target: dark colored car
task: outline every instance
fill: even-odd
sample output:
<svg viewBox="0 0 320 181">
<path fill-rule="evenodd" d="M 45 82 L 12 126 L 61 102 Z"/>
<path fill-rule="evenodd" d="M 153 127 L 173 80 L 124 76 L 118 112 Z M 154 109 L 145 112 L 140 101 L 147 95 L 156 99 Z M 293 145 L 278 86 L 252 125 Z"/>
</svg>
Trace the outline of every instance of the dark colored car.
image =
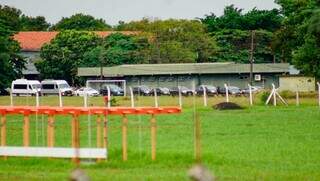
<svg viewBox="0 0 320 181">
<path fill-rule="evenodd" d="M 10 95 L 9 91 L 5 89 L 0 89 L 0 95 Z"/>
<path fill-rule="evenodd" d="M 141 85 L 141 86 L 134 87 L 132 88 L 133 94 L 140 95 L 149 96 L 154 94 L 153 91 L 154 90 L 145 85 Z"/>
<path fill-rule="evenodd" d="M 156 89 L 157 95 L 170 95 L 170 91 L 169 88 L 163 87 L 159 87 L 157 88 Z"/>
<path fill-rule="evenodd" d="M 235 96 L 241 95 L 241 89 L 237 87 L 233 86 L 228 86 L 228 93 L 231 95 L 237 95 Z M 223 88 L 219 88 L 218 91 L 219 94 L 226 94 L 226 90 L 224 86 Z"/>
<path fill-rule="evenodd" d="M 170 94 L 174 96 L 179 95 L 179 89 L 180 87 L 181 94 L 181 95 L 185 96 L 189 96 L 193 95 L 193 90 L 192 90 L 188 88 L 183 86 L 179 86 L 179 87 L 174 87 L 170 89 Z"/>
<path fill-rule="evenodd" d="M 124 94 L 124 90 L 116 85 L 111 84 L 109 85 L 105 85 L 101 88 L 103 89 L 100 89 L 100 94 L 105 96 L 108 95 L 108 91 L 107 87 L 111 88 L 110 89 L 110 95 L 115 96 L 123 96 Z"/>
<path fill-rule="evenodd" d="M 201 86 L 197 87 L 196 91 L 197 95 L 203 95 L 204 91 L 203 92 L 203 87 L 205 88 L 206 92 L 207 95 L 210 96 L 214 96 L 218 94 L 217 89 L 216 87 L 208 85 L 199 85 Z"/>
</svg>

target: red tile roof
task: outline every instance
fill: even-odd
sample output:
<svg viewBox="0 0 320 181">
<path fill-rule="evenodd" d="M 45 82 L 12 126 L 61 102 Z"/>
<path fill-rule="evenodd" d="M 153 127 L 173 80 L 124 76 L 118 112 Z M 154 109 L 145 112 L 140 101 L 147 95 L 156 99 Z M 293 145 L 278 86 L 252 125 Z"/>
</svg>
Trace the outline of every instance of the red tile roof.
<svg viewBox="0 0 320 181">
<path fill-rule="evenodd" d="M 39 31 L 32 31 L 28 32 L 20 32 L 14 35 L 14 39 L 20 43 L 20 48 L 21 46 L 22 51 L 40 51 L 41 47 L 46 43 L 48 43 L 60 32 L 53 31 L 49 32 Z M 96 34 L 102 37 L 105 37 L 110 35 L 111 34 L 117 32 L 115 31 L 95 31 Z M 131 31 L 121 31 L 119 32 L 128 35 L 138 34 L 136 33 L 138 32 Z"/>
</svg>

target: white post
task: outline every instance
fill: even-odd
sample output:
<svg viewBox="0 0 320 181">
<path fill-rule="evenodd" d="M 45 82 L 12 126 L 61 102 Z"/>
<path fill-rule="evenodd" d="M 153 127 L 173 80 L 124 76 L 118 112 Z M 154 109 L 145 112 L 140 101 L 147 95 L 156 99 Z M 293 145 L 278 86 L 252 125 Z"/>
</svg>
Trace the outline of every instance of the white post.
<svg viewBox="0 0 320 181">
<path fill-rule="evenodd" d="M 134 102 L 134 96 L 133 91 L 131 87 L 129 87 L 131 100 L 131 107 L 134 108 L 135 107 Z"/>
<path fill-rule="evenodd" d="M 266 103 L 265 104 L 267 105 L 271 99 L 273 95 L 275 90 L 273 88 L 268 98 L 267 99 Z"/>
<path fill-rule="evenodd" d="M 158 107 L 158 101 L 156 88 L 154 88 L 154 95 L 155 103 L 155 107 Z"/>
<path fill-rule="evenodd" d="M 180 86 L 178 86 L 178 90 L 179 100 L 179 105 L 181 109 L 182 107 L 182 99 L 181 90 Z"/>
<path fill-rule="evenodd" d="M 111 87 L 107 86 L 107 91 L 108 103 L 107 104 L 109 109 L 111 106 L 111 102 L 110 98 L 111 96 L 110 92 L 110 88 Z"/>
<path fill-rule="evenodd" d="M 10 105 L 13 106 L 13 96 L 12 92 L 13 90 L 13 86 L 11 86 L 10 95 Z"/>
<path fill-rule="evenodd" d="M 254 105 L 253 104 L 253 100 L 252 91 L 252 87 L 249 83 L 248 85 L 249 89 L 249 94 L 250 106 Z"/>
<path fill-rule="evenodd" d="M 204 85 L 202 85 L 203 91 L 203 96 L 204 106 L 207 107 L 207 98 L 206 89 Z"/>
<path fill-rule="evenodd" d="M 272 84 L 273 90 L 273 104 L 275 107 L 277 103 L 276 102 L 276 89 L 274 84 Z"/>
<path fill-rule="evenodd" d="M 318 89 L 318 104 L 320 107 L 320 83 L 318 82 L 317 81 Z"/>
<path fill-rule="evenodd" d="M 299 97 L 299 91 L 297 86 L 296 95 L 296 106 L 299 106 L 300 102 Z"/>
<path fill-rule="evenodd" d="M 229 95 L 228 88 L 227 84 L 224 84 L 226 92 L 226 102 L 229 102 Z"/>
<path fill-rule="evenodd" d="M 62 99 L 61 90 L 59 87 L 59 107 L 63 107 Z"/>
<path fill-rule="evenodd" d="M 36 107 L 39 107 L 39 92 L 37 90 L 36 95 Z"/>
<path fill-rule="evenodd" d="M 123 81 L 123 86 L 124 96 L 126 96 L 126 90 L 127 92 L 126 85 L 126 81 Z"/>
<path fill-rule="evenodd" d="M 87 108 L 87 101 L 88 95 L 86 89 L 84 92 L 84 107 Z"/>
</svg>

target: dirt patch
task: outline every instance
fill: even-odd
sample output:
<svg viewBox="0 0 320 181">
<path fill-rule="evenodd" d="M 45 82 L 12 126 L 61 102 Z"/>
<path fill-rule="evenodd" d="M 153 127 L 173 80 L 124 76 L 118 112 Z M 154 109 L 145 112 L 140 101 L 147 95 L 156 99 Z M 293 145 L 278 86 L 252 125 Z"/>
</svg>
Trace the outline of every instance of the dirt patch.
<svg viewBox="0 0 320 181">
<path fill-rule="evenodd" d="M 232 110 L 243 109 L 241 106 L 235 103 L 229 102 L 224 102 L 217 104 L 213 106 L 213 109 L 222 110 Z"/>
</svg>

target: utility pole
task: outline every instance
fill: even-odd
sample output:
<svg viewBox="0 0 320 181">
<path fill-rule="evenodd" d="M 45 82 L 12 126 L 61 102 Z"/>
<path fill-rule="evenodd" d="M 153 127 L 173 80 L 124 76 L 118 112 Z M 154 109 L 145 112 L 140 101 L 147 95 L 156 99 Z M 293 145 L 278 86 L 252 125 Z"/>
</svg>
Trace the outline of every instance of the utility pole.
<svg viewBox="0 0 320 181">
<path fill-rule="evenodd" d="M 254 40 L 255 32 L 253 29 L 251 32 L 251 44 L 250 59 L 250 84 L 252 87 L 253 83 L 253 61 L 254 45 Z"/>
</svg>

